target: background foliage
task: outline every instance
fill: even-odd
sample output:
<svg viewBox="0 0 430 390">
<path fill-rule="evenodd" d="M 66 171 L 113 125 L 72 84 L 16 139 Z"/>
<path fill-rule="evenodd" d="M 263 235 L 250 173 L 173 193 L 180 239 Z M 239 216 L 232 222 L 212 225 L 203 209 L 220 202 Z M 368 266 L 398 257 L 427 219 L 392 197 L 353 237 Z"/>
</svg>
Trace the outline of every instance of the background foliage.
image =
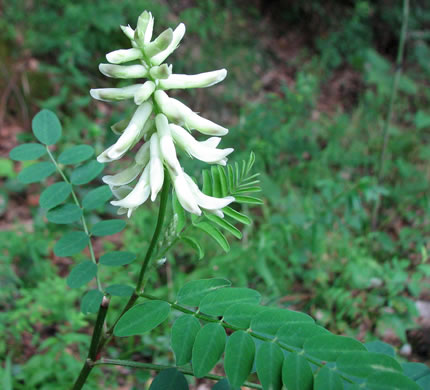
<svg viewBox="0 0 430 390">
<path fill-rule="evenodd" d="M 226 254 L 213 242 L 203 239 L 205 255 L 201 260 L 191 247 L 181 246 L 151 271 L 150 283 L 171 298 L 186 281 L 207 277 L 226 277 L 237 287 L 249 286 L 263 293 L 263 303 L 305 311 L 336 333 L 352 335 L 367 342 L 379 337 L 399 347 L 406 342 L 406 329 L 415 327 L 416 300 L 428 300 L 429 265 L 427 251 L 429 232 L 429 100 L 430 50 L 426 36 L 430 27 L 430 9 L 424 0 L 411 1 L 410 33 L 395 109 L 383 183 L 377 180 L 382 134 L 393 74 L 401 21 L 401 3 L 360 1 L 353 2 L 335 1 L 170 1 L 27 1 L 11 0 L 3 7 L 0 23 L 0 133 L 3 137 L 0 164 L 1 261 L 0 266 L 0 354 L 5 362 L 1 369 L 4 383 L 13 383 L 13 389 L 43 389 L 67 387 L 80 368 L 80 356 L 88 347 L 87 330 L 93 317 L 80 314 L 77 306 L 84 291 L 68 289 L 65 279 L 73 265 L 72 259 L 59 259 L 53 252 L 53 241 L 59 237 L 58 226 L 47 224 L 36 195 L 41 192 L 37 184 L 23 187 L 15 179 L 20 163 L 12 164 L 7 153 L 18 141 L 33 142 L 29 132 L 31 116 L 42 107 L 54 110 L 63 122 L 63 135 L 58 152 L 73 144 L 88 143 L 100 152 L 112 136 L 109 128 L 128 107 L 119 103 L 116 109 L 90 99 L 89 88 L 111 84 L 97 74 L 97 65 L 107 52 L 127 44 L 117 25 L 132 22 L 143 9 L 152 10 L 160 29 L 183 21 L 187 26 L 186 38 L 174 57 L 175 72 L 193 73 L 226 66 L 230 75 L 223 85 L 186 96 L 186 103 L 231 128 L 224 144 L 235 145 L 235 160 L 247 159 L 251 149 L 256 155 L 256 168 L 261 171 L 264 206 L 243 205 L 243 211 L 253 216 L 253 224 L 244 228 L 242 241 L 230 238 L 231 253 Z M 155 216 L 149 207 L 143 207 L 130 222 L 125 232 L 95 246 L 97 253 L 118 248 L 122 240 L 129 251 L 139 253 Z M 125 355 L 141 360 L 165 363 L 174 356 L 165 354 L 169 344 L 167 333 L 156 330 L 145 336 L 143 350 L 137 340 L 121 346 Z M 147 373 L 96 369 L 88 386 L 116 383 L 130 387 L 147 384 Z M 127 275 L 108 270 L 104 277 L 115 283 L 124 283 L 139 267 L 130 263 Z M 371 226 L 371 211 L 379 195 L 383 200 L 376 230 Z M 95 213 L 93 222 L 113 214 L 110 208 Z M 199 169 L 195 162 L 188 162 L 187 170 Z M 81 196 L 93 189 L 86 185 Z"/>
</svg>

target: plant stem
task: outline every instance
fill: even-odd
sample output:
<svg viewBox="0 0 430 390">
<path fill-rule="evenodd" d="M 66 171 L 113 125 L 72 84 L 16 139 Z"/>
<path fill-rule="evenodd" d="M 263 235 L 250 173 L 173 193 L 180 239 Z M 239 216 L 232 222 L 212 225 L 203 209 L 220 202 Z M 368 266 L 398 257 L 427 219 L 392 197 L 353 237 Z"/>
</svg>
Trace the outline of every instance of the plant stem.
<svg viewBox="0 0 430 390">
<path fill-rule="evenodd" d="M 101 359 L 93 364 L 95 365 L 116 365 L 128 367 L 139 368 L 150 370 L 159 371 L 170 368 L 172 368 L 171 366 L 154 364 L 137 362 L 125 360 L 105 359 Z M 179 367 L 174 367 L 179 371 L 186 375 L 195 376 L 192 370 L 187 369 Z M 262 386 L 254 383 L 248 382 L 244 382 L 243 386 L 256 389 L 262 389 Z M 209 374 L 203 377 L 204 378 L 214 380 L 221 380 L 225 378 L 225 377 L 217 375 Z"/>
<path fill-rule="evenodd" d="M 71 186 L 71 191 L 72 197 L 76 205 L 82 210 L 82 206 L 73 188 L 73 185 L 68 178 L 50 151 L 48 146 L 46 146 L 47 152 L 51 160 L 54 164 L 57 170 L 65 182 Z M 94 264 L 98 265 L 95 255 L 87 223 L 83 212 L 82 211 L 81 221 L 83 228 L 89 239 L 88 243 L 90 254 L 91 259 Z M 96 280 L 97 286 L 99 291 L 103 291 L 102 286 L 99 279 L 98 274 L 96 274 Z"/>
<path fill-rule="evenodd" d="M 389 131 L 391 120 L 392 120 L 394 104 L 397 92 L 398 86 L 402 71 L 403 60 L 405 44 L 407 36 L 407 32 L 409 13 L 409 0 L 403 0 L 403 11 L 402 24 L 396 62 L 396 69 L 393 81 L 392 83 L 388 111 L 386 119 L 384 123 L 383 132 L 383 144 L 380 157 L 379 171 L 377 177 L 377 184 L 379 185 L 383 179 L 384 173 L 385 163 L 389 139 Z M 381 202 L 381 197 L 379 196 L 373 207 L 372 218 L 372 230 L 376 228 L 378 220 L 378 216 Z"/>
</svg>

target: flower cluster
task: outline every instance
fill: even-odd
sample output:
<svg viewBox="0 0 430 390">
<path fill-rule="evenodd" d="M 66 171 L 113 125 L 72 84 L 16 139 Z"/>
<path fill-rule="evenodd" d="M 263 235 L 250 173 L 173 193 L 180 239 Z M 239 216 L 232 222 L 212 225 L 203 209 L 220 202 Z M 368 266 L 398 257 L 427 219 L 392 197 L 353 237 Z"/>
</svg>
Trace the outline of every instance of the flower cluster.
<svg viewBox="0 0 430 390">
<path fill-rule="evenodd" d="M 89 92 L 93 98 L 104 101 L 118 101 L 133 98 L 137 108 L 131 118 L 121 121 L 112 126 L 112 130 L 120 136 L 117 141 L 97 157 L 98 161 L 104 163 L 120 159 L 141 140 L 145 141 L 136 153 L 133 165 L 117 174 L 103 177 L 103 181 L 108 184 L 117 200 L 111 202 L 114 206 L 119 206 L 118 213 L 131 215 L 133 211 L 150 197 L 153 202 L 163 185 L 165 168 L 171 179 L 179 201 L 184 209 L 199 216 L 203 209 L 223 217 L 222 209 L 233 201 L 234 197 L 215 198 L 203 194 L 195 183 L 183 170 L 178 160 L 175 145 L 183 149 L 191 156 L 207 163 L 225 165 L 229 154 L 233 152 L 233 148 L 221 149 L 217 148 L 222 136 L 228 133 L 227 129 L 195 113 L 180 101 L 169 97 L 165 91 L 176 88 L 183 89 L 208 87 L 220 82 L 226 77 L 227 71 L 223 69 L 194 75 L 172 74 L 172 66 L 162 63 L 178 46 L 185 33 L 185 25 L 180 23 L 175 30 L 167 29 L 151 42 L 154 20 L 150 12 L 145 11 L 139 16 L 135 31 L 129 26 L 121 26 L 124 33 L 131 41 L 132 48 L 117 50 L 106 55 L 109 64 L 99 64 L 99 70 L 107 77 L 126 79 L 147 78 L 145 82 L 121 88 L 111 88 L 93 89 Z M 212 137 L 204 141 L 198 141 L 190 134 L 191 129 Z M 131 61 L 135 62 L 130 65 L 120 65 Z M 136 181 L 134 188 L 129 184 Z"/>
</svg>

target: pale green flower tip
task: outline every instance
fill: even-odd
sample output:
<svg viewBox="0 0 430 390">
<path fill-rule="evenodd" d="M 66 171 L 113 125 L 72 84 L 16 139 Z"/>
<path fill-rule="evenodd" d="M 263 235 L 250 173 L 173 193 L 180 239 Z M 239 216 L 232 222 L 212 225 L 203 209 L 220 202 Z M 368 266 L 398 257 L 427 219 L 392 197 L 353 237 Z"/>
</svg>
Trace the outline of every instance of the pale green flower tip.
<svg viewBox="0 0 430 390">
<path fill-rule="evenodd" d="M 119 78 L 123 79 L 134 78 L 142 78 L 147 76 L 148 72 L 146 67 L 142 65 L 128 65 L 128 66 L 108 64 L 100 63 L 99 68 L 100 72 L 104 75 L 111 78 Z"/>
<path fill-rule="evenodd" d="M 172 74 L 169 78 L 165 80 L 161 80 L 159 84 L 160 89 L 165 90 L 180 88 L 180 89 L 197 88 L 204 88 L 209 87 L 218 83 L 224 80 L 227 74 L 226 68 L 214 71 L 208 72 L 193 75 L 179 74 Z"/>
<path fill-rule="evenodd" d="M 134 37 L 142 47 L 146 44 L 149 43 L 152 37 L 153 30 L 154 20 L 151 13 L 145 10 L 139 17 L 137 22 L 137 26 Z"/>
<path fill-rule="evenodd" d="M 155 79 L 167 79 L 171 76 L 172 72 L 172 65 L 162 64 L 164 65 L 157 66 L 153 66 L 149 71 L 150 76 L 151 76 Z"/>
<path fill-rule="evenodd" d="M 107 54 L 106 53 L 106 58 L 110 63 L 115 64 L 120 64 L 126 62 L 132 61 L 143 58 L 143 54 L 141 50 L 136 48 L 131 48 L 129 49 L 122 49 L 113 51 Z"/>
<path fill-rule="evenodd" d="M 173 37 L 173 30 L 170 28 L 168 28 L 159 35 L 153 42 L 145 44 L 144 49 L 145 54 L 150 58 L 158 54 L 168 48 L 168 47 L 172 41 Z"/>
<path fill-rule="evenodd" d="M 121 88 L 109 88 L 91 89 L 90 94 L 93 98 L 101 101 L 105 101 L 109 102 L 114 101 L 120 101 L 133 98 L 135 94 L 140 88 L 143 84 L 136 84 L 125 87 Z"/>
<path fill-rule="evenodd" d="M 130 120 L 130 118 L 126 118 L 117 122 L 111 126 L 111 130 L 117 135 L 121 135 L 124 131 L 128 124 Z"/>
<path fill-rule="evenodd" d="M 131 40 L 135 39 L 134 38 L 135 31 L 132 29 L 130 25 L 124 26 L 122 25 L 120 26 L 124 34 Z"/>
<path fill-rule="evenodd" d="M 164 62 L 165 59 L 177 48 L 185 33 L 186 29 L 185 25 L 181 22 L 175 29 L 173 32 L 173 38 L 171 42 L 167 48 L 163 51 L 156 55 L 155 55 L 150 59 L 152 64 L 157 65 L 159 65 Z"/>
<path fill-rule="evenodd" d="M 151 81 L 146 81 L 136 92 L 134 96 L 134 101 L 136 105 L 139 105 L 148 100 L 154 91 L 156 87 L 155 83 Z"/>
</svg>

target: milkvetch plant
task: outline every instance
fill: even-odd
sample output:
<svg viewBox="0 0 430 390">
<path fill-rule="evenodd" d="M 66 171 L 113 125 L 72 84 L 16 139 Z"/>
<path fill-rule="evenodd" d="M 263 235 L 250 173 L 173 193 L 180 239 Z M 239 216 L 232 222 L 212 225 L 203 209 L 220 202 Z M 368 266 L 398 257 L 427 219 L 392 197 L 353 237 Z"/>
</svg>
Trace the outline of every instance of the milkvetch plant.
<svg viewBox="0 0 430 390">
<path fill-rule="evenodd" d="M 135 31 L 129 26 L 121 28 L 131 42 L 131 48 L 116 50 L 107 55 L 108 64 L 101 64 L 99 68 L 107 77 L 131 79 L 146 78 L 145 82 L 121 88 L 94 89 L 90 92 L 94 98 L 105 101 L 132 99 L 136 107 L 134 114 L 114 125 L 112 129 L 120 137 L 94 160 L 94 149 L 86 144 L 64 150 L 57 158 L 52 148 L 61 138 L 61 124 L 53 112 L 44 109 L 36 115 L 32 122 L 33 133 L 39 142 L 20 145 L 10 152 L 11 158 L 18 161 L 48 159 L 28 166 L 21 171 L 18 178 L 25 183 L 41 182 L 57 172 L 61 180 L 45 188 L 40 197 L 40 205 L 45 210 L 48 221 L 57 224 L 70 224 L 73 228 L 61 236 L 52 249 L 56 256 L 71 257 L 85 250 L 89 257 L 72 268 L 66 280 L 70 288 L 89 288 L 80 301 L 83 314 L 96 314 L 89 350 L 72 389 L 78 390 L 84 386 L 91 371 L 99 366 L 118 365 L 160 372 L 150 384 L 151 390 L 189 389 L 185 375 L 217 381 L 213 389 L 236 389 L 242 386 L 259 389 L 332 390 L 343 389 L 423 389 L 419 381 L 430 374 L 430 369 L 414 363 L 401 365 L 382 342 L 363 344 L 355 339 L 331 334 L 306 314 L 282 308 L 261 305 L 261 295 L 253 289 L 231 287 L 230 281 L 223 278 L 192 280 L 180 288 L 173 301 L 152 293 L 145 284 L 149 263 L 163 257 L 180 241 L 196 249 L 200 258 L 204 257 L 204 249 L 192 234 L 196 229 L 205 232 L 228 253 L 229 247 L 224 231 L 240 239 L 241 233 L 237 224 L 250 224 L 250 218 L 240 211 L 241 204 L 257 205 L 262 202 L 249 194 L 260 190 L 258 176 L 252 173 L 254 154 L 241 163 L 228 164 L 227 159 L 234 149 L 219 149 L 220 137 L 227 134 L 227 129 L 198 115 L 181 102 L 168 96 L 165 91 L 169 89 L 207 87 L 222 81 L 226 75 L 225 69 L 191 76 L 173 74 L 172 66 L 163 63 L 178 45 L 186 30 L 182 23 L 174 31 L 169 28 L 152 41 L 154 21 L 151 14 L 146 11 L 139 17 Z M 94 237 L 108 236 L 122 231 L 126 224 L 121 218 L 89 223 L 88 215 L 103 208 L 113 195 L 116 199 L 112 203 L 120 214 L 132 215 L 133 211 L 148 200 L 159 201 L 157 222 L 143 258 L 127 251 L 112 251 L 99 255 L 93 248 Z M 106 347 L 113 337 L 140 336 L 158 327 L 169 319 L 172 311 L 180 313 L 171 328 L 171 345 L 177 362 L 170 366 L 136 361 L 112 359 L 107 355 Z M 101 267 L 122 267 L 137 261 L 141 266 L 133 286 L 118 284 L 105 285 L 98 274 Z M 177 157 L 176 146 L 190 155 L 213 166 L 202 171 L 203 189 L 183 170 Z M 101 174 L 105 164 L 118 160 L 128 154 L 132 156 L 132 165 L 117 173 L 103 176 L 104 185 L 88 191 L 81 188 Z M 110 322 L 106 320 L 111 299 L 118 299 L 124 305 L 121 314 Z M 221 360 L 226 377 L 210 373 Z M 191 132 L 195 130 L 210 137 L 199 142 Z M 159 245 L 162 234 L 166 238 Z"/>
</svg>

